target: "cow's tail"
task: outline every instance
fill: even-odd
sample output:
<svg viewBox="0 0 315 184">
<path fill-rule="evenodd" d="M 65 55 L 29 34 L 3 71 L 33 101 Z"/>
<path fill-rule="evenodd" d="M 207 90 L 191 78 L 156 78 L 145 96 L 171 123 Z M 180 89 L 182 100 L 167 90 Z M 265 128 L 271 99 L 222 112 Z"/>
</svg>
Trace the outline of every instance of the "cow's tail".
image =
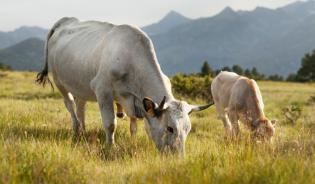
<svg viewBox="0 0 315 184">
<path fill-rule="evenodd" d="M 45 59 L 45 64 L 43 70 L 37 74 L 36 80 L 36 84 L 37 83 L 41 85 L 45 86 L 47 82 L 51 85 L 52 89 L 54 90 L 54 89 L 53 85 L 48 76 L 48 42 L 51 37 L 53 34 L 55 30 L 55 27 L 53 27 L 49 32 L 47 36 L 46 42 L 45 45 L 45 51 L 44 55 Z"/>
<path fill-rule="evenodd" d="M 75 18 L 71 17 L 66 17 L 62 18 L 54 24 L 50 31 L 49 32 L 47 36 L 46 42 L 45 45 L 45 65 L 42 71 L 37 74 L 36 83 L 37 83 L 44 86 L 48 82 L 51 86 L 53 90 L 55 90 L 54 89 L 53 85 L 48 76 L 48 50 L 49 52 L 48 45 L 49 39 L 51 38 L 54 33 L 56 29 L 65 24 L 70 23 L 74 21 L 79 21 Z"/>
</svg>

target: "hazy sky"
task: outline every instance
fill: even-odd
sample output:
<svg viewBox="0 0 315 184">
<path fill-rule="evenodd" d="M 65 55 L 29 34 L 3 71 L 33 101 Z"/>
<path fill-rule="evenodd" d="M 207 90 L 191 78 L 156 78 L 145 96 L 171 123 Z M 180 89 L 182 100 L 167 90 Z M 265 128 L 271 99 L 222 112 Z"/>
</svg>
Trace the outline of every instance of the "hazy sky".
<svg viewBox="0 0 315 184">
<path fill-rule="evenodd" d="M 0 30 L 8 31 L 23 25 L 34 25 L 48 28 L 58 19 L 65 16 L 73 16 L 83 20 L 90 20 L 88 19 L 107 21 L 117 24 L 126 23 L 142 26 L 158 21 L 160 19 L 171 10 L 174 10 L 188 17 L 194 18 L 210 16 L 217 13 L 227 6 L 229 6 L 236 10 L 249 10 L 253 9 L 257 6 L 261 6 L 275 8 L 295 1 L 297 0 L 128 0 L 130 1 L 124 0 L 0 0 Z"/>
</svg>

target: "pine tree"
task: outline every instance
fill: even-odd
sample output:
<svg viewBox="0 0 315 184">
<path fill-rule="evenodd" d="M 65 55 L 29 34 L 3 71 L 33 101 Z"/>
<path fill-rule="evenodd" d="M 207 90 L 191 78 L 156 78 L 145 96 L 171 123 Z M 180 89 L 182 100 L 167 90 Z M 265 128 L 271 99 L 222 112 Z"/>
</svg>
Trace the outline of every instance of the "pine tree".
<svg viewBox="0 0 315 184">
<path fill-rule="evenodd" d="M 242 67 L 239 65 L 233 65 L 232 67 L 232 71 L 240 75 L 243 75 L 243 71 L 244 72 Z"/>
<path fill-rule="evenodd" d="M 248 69 L 246 69 L 244 73 L 245 76 L 249 78 L 252 78 L 252 75 L 250 70 Z"/>
<path fill-rule="evenodd" d="M 230 67 L 226 66 L 222 68 L 221 71 L 230 71 L 228 72 L 232 71 Z"/>
<path fill-rule="evenodd" d="M 307 82 L 307 81 L 311 82 L 315 81 L 315 49 L 312 53 L 308 54 L 305 55 L 302 59 L 301 63 L 301 67 L 298 71 L 297 74 L 296 79 L 301 82 Z"/>
<path fill-rule="evenodd" d="M 214 73 L 212 69 L 208 63 L 208 61 L 204 61 L 204 62 L 201 69 L 201 75 L 204 76 L 211 75 L 209 76 L 214 76 Z"/>
</svg>

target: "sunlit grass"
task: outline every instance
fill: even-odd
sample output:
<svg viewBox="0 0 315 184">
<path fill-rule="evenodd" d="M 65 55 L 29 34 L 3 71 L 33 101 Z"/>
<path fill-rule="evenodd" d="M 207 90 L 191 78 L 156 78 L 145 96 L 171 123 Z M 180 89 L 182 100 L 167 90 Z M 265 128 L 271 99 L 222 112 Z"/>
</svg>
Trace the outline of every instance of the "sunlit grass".
<svg viewBox="0 0 315 184">
<path fill-rule="evenodd" d="M 87 110 L 87 132 L 84 138 L 77 140 L 73 138 L 70 116 L 64 106 L 58 91 L 52 92 L 49 86 L 42 88 L 34 84 L 35 73 L 27 72 L 9 72 L 0 76 L 0 183 L 315 183 L 315 106 L 307 104 L 308 99 L 315 94 L 315 84 L 284 83 L 274 82 L 259 82 L 266 106 L 265 112 L 268 117 L 278 119 L 276 134 L 272 144 L 256 143 L 251 142 L 248 131 L 242 128 L 242 137 L 236 141 L 225 140 L 223 124 L 218 120 L 214 107 L 204 112 L 192 114 L 192 130 L 186 142 L 186 155 L 184 159 L 172 156 L 160 155 L 152 142 L 145 133 L 142 120 L 138 122 L 139 128 L 137 136 L 131 139 L 128 119 L 119 119 L 116 137 L 117 146 L 111 148 L 105 145 L 105 137 L 98 108 L 95 103 L 88 103 Z M 299 103 L 303 108 L 302 115 L 295 125 L 285 124 L 282 108 L 293 103 Z"/>
</svg>

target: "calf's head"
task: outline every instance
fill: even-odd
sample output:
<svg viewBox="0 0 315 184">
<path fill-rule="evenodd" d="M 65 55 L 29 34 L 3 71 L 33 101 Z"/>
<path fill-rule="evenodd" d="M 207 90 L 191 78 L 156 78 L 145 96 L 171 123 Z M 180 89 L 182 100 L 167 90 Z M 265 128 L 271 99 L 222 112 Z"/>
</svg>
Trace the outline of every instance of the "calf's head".
<svg viewBox="0 0 315 184">
<path fill-rule="evenodd" d="M 164 97 L 162 101 L 158 104 L 149 98 L 143 98 L 143 105 L 146 112 L 146 117 L 145 121 L 148 129 L 147 132 L 151 137 L 155 143 L 157 148 L 162 152 L 167 152 L 178 153 L 185 154 L 185 142 L 191 128 L 191 124 L 189 114 L 194 111 L 200 111 L 205 109 L 211 106 L 212 104 L 201 106 L 190 105 L 184 101 L 178 101 L 174 100 L 166 103 L 166 98 Z"/>
<path fill-rule="evenodd" d="M 276 121 L 275 120 L 271 120 L 271 121 L 265 118 L 261 119 L 259 119 L 254 122 L 255 127 L 254 132 L 254 137 L 260 139 L 267 140 L 269 141 L 275 133 L 275 125 Z"/>
</svg>

